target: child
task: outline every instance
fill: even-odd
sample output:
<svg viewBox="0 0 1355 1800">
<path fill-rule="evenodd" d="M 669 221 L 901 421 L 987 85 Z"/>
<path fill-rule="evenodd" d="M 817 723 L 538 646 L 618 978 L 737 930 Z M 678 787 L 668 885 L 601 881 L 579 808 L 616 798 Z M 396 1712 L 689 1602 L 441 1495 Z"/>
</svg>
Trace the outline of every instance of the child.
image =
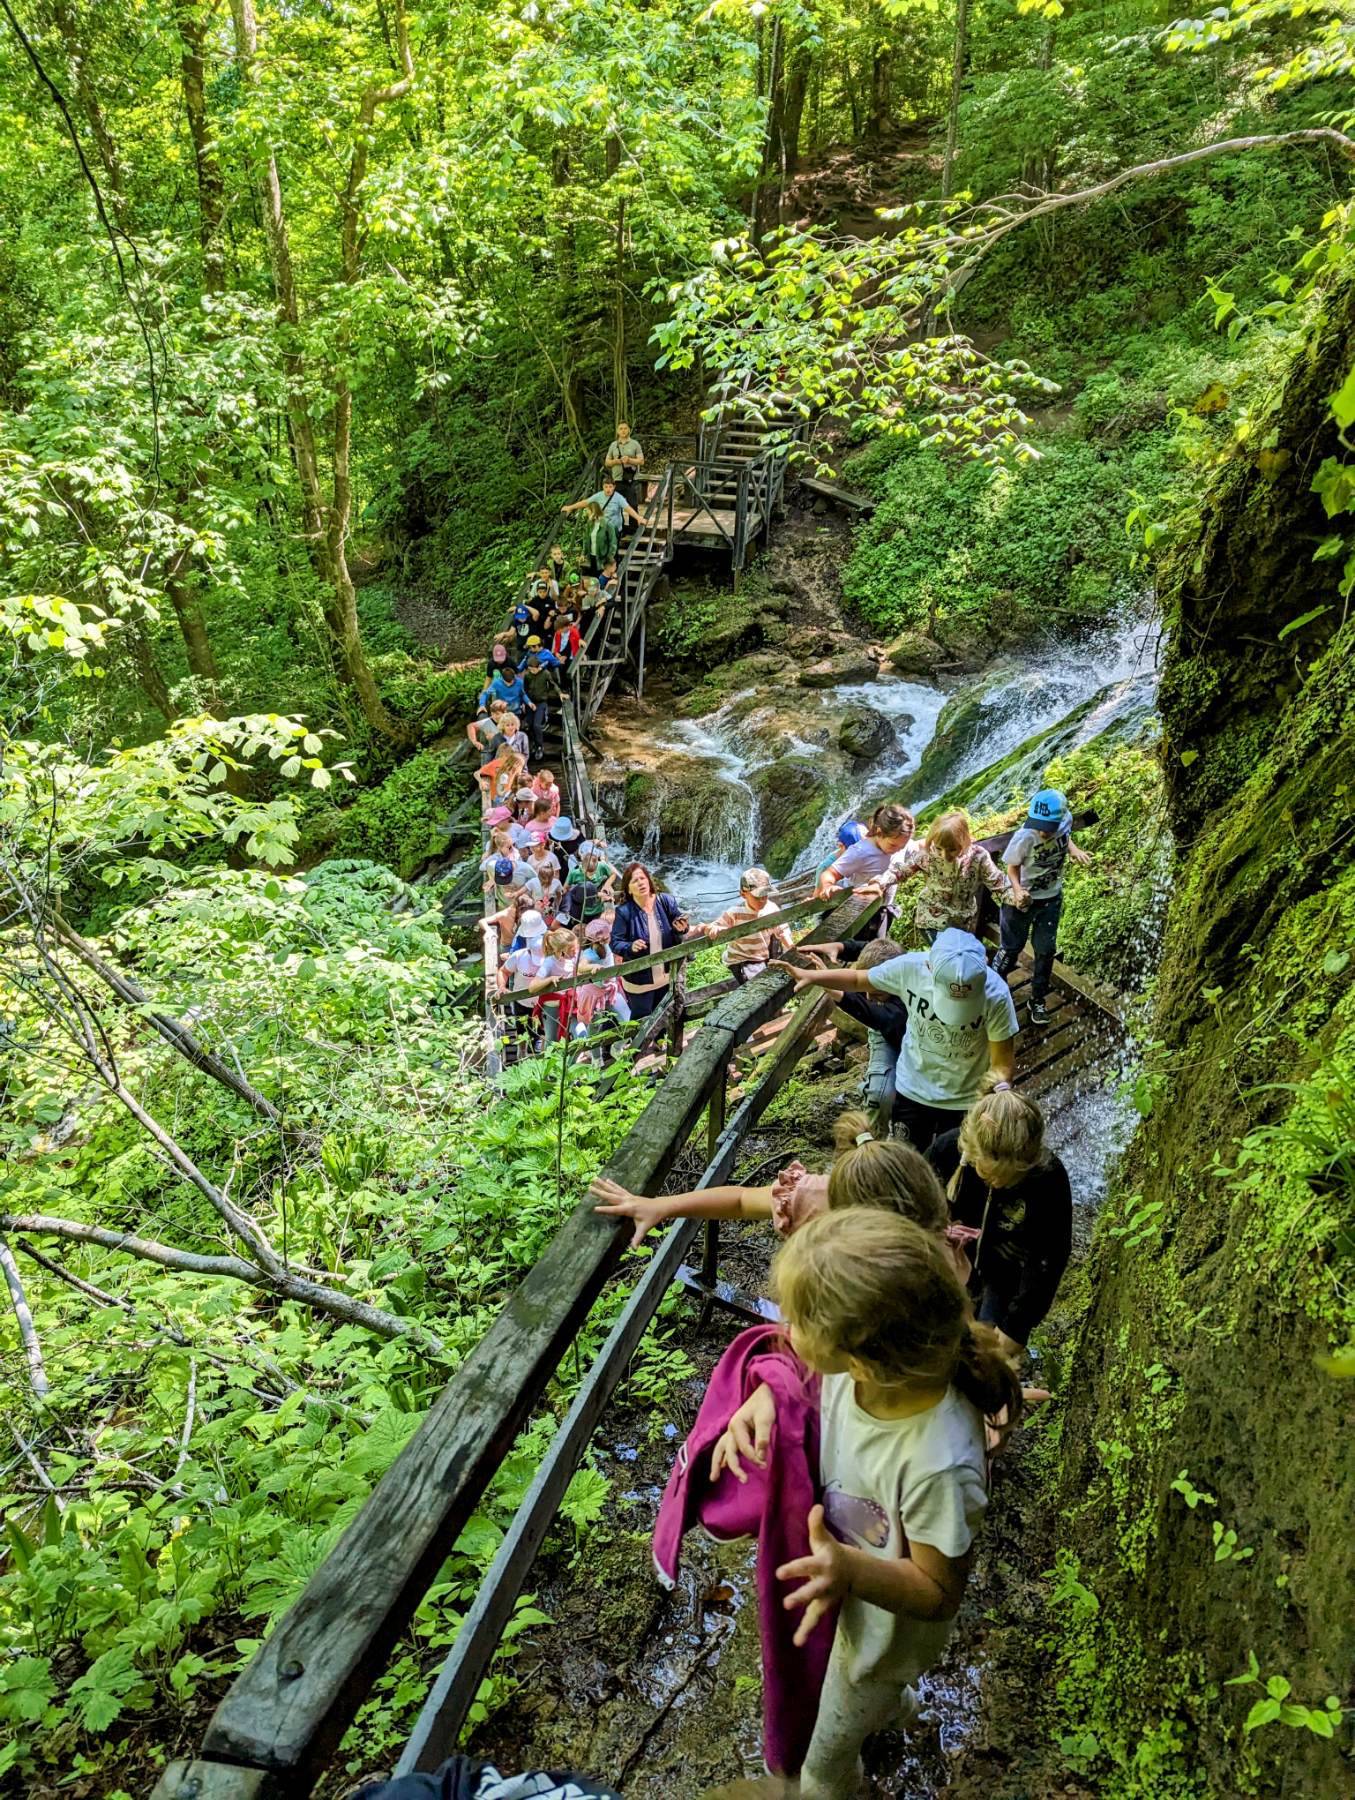
<svg viewBox="0 0 1355 1800">
<path fill-rule="evenodd" d="M 528 992 L 537 996 L 553 982 L 573 976 L 577 968 L 579 945 L 574 933 L 566 928 L 557 927 L 548 932 L 544 940 L 545 955 L 540 962 L 535 976 L 528 984 Z M 536 1017 L 544 1025 L 544 1042 L 548 1045 L 557 1042 L 564 1032 L 572 1036 L 586 1034 L 586 1027 L 572 1025 L 577 990 L 569 989 L 559 995 L 536 1000 Z"/>
<path fill-rule="evenodd" d="M 905 807 L 894 803 L 884 803 L 875 809 L 870 825 L 858 840 L 842 850 L 820 875 L 816 890 L 817 898 L 826 898 L 837 887 L 846 884 L 857 894 L 878 882 L 884 885 L 887 901 L 898 871 L 897 859 L 910 841 L 914 828 L 913 814 Z"/>
<path fill-rule="evenodd" d="M 556 627 L 552 640 L 552 652 L 560 666 L 561 678 L 566 676 L 579 653 L 581 640 L 577 620 L 572 607 L 564 607 L 556 618 Z"/>
<path fill-rule="evenodd" d="M 530 815 L 526 822 L 526 828 L 534 843 L 538 845 L 548 843 L 552 817 L 549 800 L 533 794 Z"/>
<path fill-rule="evenodd" d="M 491 809 L 507 796 L 513 794 L 526 776 L 526 762 L 523 756 L 506 744 L 495 758 L 476 772 L 476 779 L 481 787 L 484 805 Z"/>
<path fill-rule="evenodd" d="M 500 727 L 507 747 L 521 757 L 525 763 L 529 753 L 528 739 L 518 716 L 510 712 L 506 712 L 501 716 Z"/>
<path fill-rule="evenodd" d="M 956 811 L 941 816 L 929 826 L 924 841 L 908 846 L 900 880 L 918 883 L 914 918 L 917 929 L 930 942 L 940 930 L 952 927 L 974 934 L 979 932 L 983 892 L 987 890 L 1000 905 L 1009 884 L 984 847 L 974 843 L 969 820 L 963 812 Z"/>
<path fill-rule="evenodd" d="M 492 826 L 490 833 L 489 847 L 480 864 L 481 871 L 490 872 L 497 861 L 502 858 L 513 859 L 514 852 L 509 823 L 505 821 Z"/>
<path fill-rule="evenodd" d="M 541 893 L 541 907 L 548 917 L 553 917 L 558 913 L 563 894 L 559 864 L 548 843 L 532 844 L 526 856 L 526 862 L 533 878 L 539 885 Z"/>
<path fill-rule="evenodd" d="M 1047 1000 L 1055 954 L 1066 859 L 1085 867 L 1093 861 L 1090 855 L 1072 842 L 1072 817 L 1062 792 L 1045 788 L 1032 797 L 1026 821 L 1010 838 L 1004 858 L 1011 891 L 1000 913 L 1000 948 L 992 967 L 1004 979 L 1014 969 L 1029 937 L 1035 956 L 1028 1011 L 1029 1023 L 1042 1026 L 1049 1022 Z"/>
<path fill-rule="evenodd" d="M 598 1010 L 610 1010 L 621 1023 L 630 1021 L 630 1009 L 618 976 L 613 974 L 606 978 L 583 985 L 576 992 L 576 1009 L 578 1017 L 585 1028 L 590 1027 Z M 598 916 L 584 928 L 584 945 L 579 958 L 579 972 L 616 970 L 619 966 L 609 943 L 611 920 Z"/>
<path fill-rule="evenodd" d="M 738 903 L 698 929 L 709 938 L 724 930 L 759 919 L 767 922 L 766 929 L 735 940 L 726 947 L 723 960 L 738 983 L 743 984 L 762 974 L 773 956 L 786 954 L 795 946 L 790 927 L 769 922 L 780 910 L 771 896 L 772 880 L 767 870 L 750 867 L 740 877 L 740 897 Z"/>
<path fill-rule="evenodd" d="M 822 1375 L 820 1461 L 823 1501 L 809 1513 L 810 1554 L 780 1566 L 776 1575 L 789 1586 L 784 1605 L 804 1611 L 794 1642 L 803 1644 L 821 1618 L 838 1605 L 837 1629 L 810 1747 L 801 1772 L 802 1800 L 840 1800 L 858 1789 L 858 1756 L 867 1735 L 916 1716 L 915 1681 L 937 1661 L 945 1646 L 968 1579 L 969 1554 L 987 1505 L 984 1415 L 1020 1410 L 1020 1387 L 990 1328 L 975 1323 L 942 1241 L 913 1222 L 885 1211 L 853 1207 L 806 1223 L 778 1252 L 773 1269 L 774 1289 L 798 1357 Z M 743 1455 L 762 1465 L 776 1419 L 776 1398 L 765 1384 L 734 1414 L 712 1457 L 712 1480 L 724 1466 L 741 1477 Z"/>
<path fill-rule="evenodd" d="M 548 769 L 542 769 L 537 772 L 531 784 L 533 791 L 537 798 L 547 800 L 550 804 L 550 815 L 553 819 L 559 816 L 561 809 L 561 794 L 553 772 Z"/>
<path fill-rule="evenodd" d="M 487 715 L 482 715 L 471 721 L 466 728 L 467 739 L 478 752 L 481 766 L 493 758 L 504 741 L 502 727 L 502 720 L 507 711 L 506 701 L 496 700 L 490 704 Z"/>
<path fill-rule="evenodd" d="M 946 1185 L 952 1218 L 970 1231 L 975 1303 L 979 1318 L 994 1326 L 1008 1354 L 1023 1355 L 1030 1334 L 1050 1310 L 1071 1252 L 1072 1204 L 1069 1174 L 1060 1159 L 1044 1145 L 1044 1118 L 1037 1103 L 1013 1089 L 987 1092 L 971 1107 L 957 1130 L 936 1137 L 926 1157 Z"/>
<path fill-rule="evenodd" d="M 545 919 L 538 910 L 530 909 L 520 916 L 513 946 L 500 962 L 498 974 L 498 991 L 511 997 L 510 1027 L 523 1028 L 535 1009 L 536 1003 L 528 991 L 530 984 L 538 975 L 543 959 L 543 947 L 547 929 Z"/>
</svg>

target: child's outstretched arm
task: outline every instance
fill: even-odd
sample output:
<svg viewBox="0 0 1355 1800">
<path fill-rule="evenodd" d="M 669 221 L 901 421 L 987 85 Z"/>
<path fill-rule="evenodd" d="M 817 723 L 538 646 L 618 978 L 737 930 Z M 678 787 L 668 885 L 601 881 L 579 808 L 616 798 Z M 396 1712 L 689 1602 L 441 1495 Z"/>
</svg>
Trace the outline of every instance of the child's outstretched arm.
<svg viewBox="0 0 1355 1800">
<path fill-rule="evenodd" d="M 952 1559 L 929 1545 L 912 1542 L 907 1557 L 883 1559 L 840 1543 L 827 1529 L 822 1506 L 813 1507 L 808 1520 L 811 1554 L 778 1567 L 778 1579 L 803 1583 L 782 1602 L 787 1610 L 806 1609 L 793 1641 L 798 1647 L 806 1642 L 821 1617 L 849 1594 L 900 1615 L 932 1620 L 949 1619 L 957 1611 L 967 1583 L 969 1558 Z"/>
<path fill-rule="evenodd" d="M 639 1245 L 650 1231 L 676 1218 L 718 1219 L 766 1218 L 772 1215 L 773 1186 L 754 1188 L 731 1185 L 660 1198 L 651 1198 L 633 1194 L 607 1178 L 599 1177 L 591 1184 L 590 1195 L 601 1203 L 594 1208 L 595 1213 L 616 1218 L 630 1218 L 636 1223 L 631 1247 Z"/>
</svg>

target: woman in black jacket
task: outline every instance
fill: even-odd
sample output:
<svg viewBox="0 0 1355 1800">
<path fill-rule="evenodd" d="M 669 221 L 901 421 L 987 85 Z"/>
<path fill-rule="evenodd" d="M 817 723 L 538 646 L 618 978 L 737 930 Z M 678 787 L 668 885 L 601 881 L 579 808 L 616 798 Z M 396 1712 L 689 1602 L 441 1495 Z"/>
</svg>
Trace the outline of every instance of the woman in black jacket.
<svg viewBox="0 0 1355 1800">
<path fill-rule="evenodd" d="M 1024 1350 L 1031 1332 L 1049 1312 L 1071 1252 L 1072 1201 L 1069 1177 L 1061 1160 L 1044 1146 L 1044 1117 L 1035 1102 L 1003 1085 L 974 1103 L 958 1129 L 937 1136 L 926 1155 L 948 1191 L 952 1222 L 969 1228 L 975 1234 L 967 1249 L 973 1271 L 971 1286 L 978 1318 L 995 1326 L 1014 1350 Z"/>
<path fill-rule="evenodd" d="M 679 944 L 688 934 L 688 920 L 673 896 L 658 891 L 649 869 L 635 861 L 625 869 L 622 886 L 625 898 L 616 910 L 610 940 L 611 947 L 622 965 L 621 978 L 633 1019 L 647 1018 L 666 995 L 669 979 L 668 965 L 660 965 L 625 974 L 627 961 Z"/>
</svg>

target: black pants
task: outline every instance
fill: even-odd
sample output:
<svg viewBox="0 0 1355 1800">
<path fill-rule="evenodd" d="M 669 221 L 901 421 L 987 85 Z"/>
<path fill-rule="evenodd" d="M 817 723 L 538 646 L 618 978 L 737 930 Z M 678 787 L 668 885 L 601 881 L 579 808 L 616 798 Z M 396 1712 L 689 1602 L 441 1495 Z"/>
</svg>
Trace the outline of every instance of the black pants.
<svg viewBox="0 0 1355 1800">
<path fill-rule="evenodd" d="M 1002 951 L 1013 964 L 1029 939 L 1032 945 L 1034 966 L 1030 996 L 1038 1001 L 1047 997 L 1051 980 L 1062 901 L 1062 893 L 1045 900 L 1032 900 L 1024 911 L 1006 904 L 1000 910 L 1000 939 Z"/>
<path fill-rule="evenodd" d="M 640 989 L 626 989 L 625 994 L 630 1006 L 632 1020 L 648 1018 L 668 993 L 668 984 Z"/>
<path fill-rule="evenodd" d="M 893 1122 L 902 1128 L 909 1140 L 916 1149 L 925 1154 L 935 1137 L 955 1129 L 963 1119 L 965 1109 L 947 1109 L 923 1103 L 902 1095 L 896 1095 L 893 1108 Z"/>
<path fill-rule="evenodd" d="M 528 722 L 531 742 L 531 754 L 534 761 L 541 759 L 544 753 L 544 739 L 549 720 L 549 708 L 545 702 L 537 702 L 529 716 Z"/>
<path fill-rule="evenodd" d="M 840 996 L 838 1004 L 841 1010 L 866 1028 L 880 1033 L 896 1054 L 901 1050 L 908 1016 L 906 1006 L 899 998 L 883 995 L 876 996 L 862 993 L 847 993 Z"/>
</svg>

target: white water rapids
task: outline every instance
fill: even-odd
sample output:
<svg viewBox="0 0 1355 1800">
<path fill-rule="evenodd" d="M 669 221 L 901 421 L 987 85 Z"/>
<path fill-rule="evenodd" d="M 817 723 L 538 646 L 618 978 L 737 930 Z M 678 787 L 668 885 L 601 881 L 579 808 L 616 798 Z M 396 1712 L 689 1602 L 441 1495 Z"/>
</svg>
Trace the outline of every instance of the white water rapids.
<svg viewBox="0 0 1355 1800">
<path fill-rule="evenodd" d="M 813 740 L 821 717 L 855 703 L 872 707 L 895 724 L 897 746 L 875 762 L 861 766 L 845 799 L 828 807 L 810 844 L 798 855 L 792 873 L 819 866 L 835 852 L 838 823 L 885 797 L 918 771 L 948 701 L 977 689 L 982 693 L 971 741 L 957 744 L 931 791 L 912 794 L 917 806 L 1004 758 L 1026 740 L 1056 725 L 1095 699 L 1066 749 L 1091 740 L 1130 707 L 1150 705 L 1155 684 L 1153 628 L 1133 617 L 1075 644 L 1052 642 L 1044 653 L 1034 652 L 949 689 L 888 675 L 831 689 L 794 689 L 804 720 L 803 735 L 784 730 L 784 694 L 776 695 L 782 722 L 760 730 L 758 710 L 748 711 L 749 690 L 734 694 L 720 709 L 699 720 L 671 722 L 656 735 L 656 746 L 705 761 L 728 796 L 716 815 L 703 823 L 702 854 L 656 857 L 654 843 L 634 845 L 635 852 L 659 863 L 662 878 L 695 918 L 711 917 L 737 897 L 739 872 L 759 859 L 760 805 L 748 777 L 772 762 L 792 753 L 812 761 L 822 753 Z"/>
</svg>

